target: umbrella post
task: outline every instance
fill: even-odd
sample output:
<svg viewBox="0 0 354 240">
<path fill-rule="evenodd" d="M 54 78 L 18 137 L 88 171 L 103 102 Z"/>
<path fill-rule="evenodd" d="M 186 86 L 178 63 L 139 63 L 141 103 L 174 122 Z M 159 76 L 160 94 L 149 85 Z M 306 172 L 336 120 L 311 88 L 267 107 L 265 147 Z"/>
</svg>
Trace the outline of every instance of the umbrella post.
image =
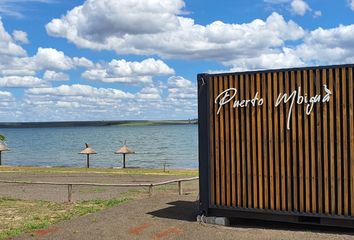
<svg viewBox="0 0 354 240">
<path fill-rule="evenodd" d="M 1 152 L 2 153 L 0 150 L 0 167 L 2 164 Z"/>
<path fill-rule="evenodd" d="M 87 168 L 89 168 L 89 154 L 87 154 Z"/>
<path fill-rule="evenodd" d="M 123 168 L 125 168 L 126 167 L 125 162 L 125 154 L 123 154 Z"/>
</svg>

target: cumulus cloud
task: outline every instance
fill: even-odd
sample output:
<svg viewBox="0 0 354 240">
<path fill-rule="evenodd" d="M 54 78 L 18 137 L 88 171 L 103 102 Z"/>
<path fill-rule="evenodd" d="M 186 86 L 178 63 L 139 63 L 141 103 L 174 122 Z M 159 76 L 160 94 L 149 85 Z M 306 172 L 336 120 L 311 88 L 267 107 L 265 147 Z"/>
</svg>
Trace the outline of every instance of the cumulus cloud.
<svg viewBox="0 0 354 240">
<path fill-rule="evenodd" d="M 151 83 L 154 76 L 170 75 L 174 74 L 174 70 L 162 61 L 151 58 L 144 60 L 140 62 L 130 62 L 123 59 L 121 60 L 115 60 L 115 59 L 108 63 L 102 63 L 96 64 L 96 66 L 84 72 L 81 76 L 87 79 L 105 82 L 135 83 Z"/>
<path fill-rule="evenodd" d="M 20 88 L 27 87 L 32 87 L 36 86 L 37 87 L 41 87 L 48 86 L 48 83 L 45 81 L 39 78 L 32 76 L 7 76 L 3 77 L 0 77 L 0 86 L 3 87 L 22 87 Z"/>
<path fill-rule="evenodd" d="M 304 42 L 296 47 L 296 55 L 300 57 L 308 64 L 330 64 L 349 63 L 353 62 L 354 58 L 354 25 L 349 25 L 347 26 L 341 25 L 335 28 L 327 29 L 319 28 L 312 31 L 308 34 L 304 40 Z"/>
<path fill-rule="evenodd" d="M 301 16 L 305 15 L 306 12 L 311 10 L 311 9 L 307 3 L 303 0 L 293 0 L 291 3 L 291 7 L 294 14 L 301 15 Z"/>
<path fill-rule="evenodd" d="M 68 81 L 69 79 L 69 75 L 62 72 L 58 72 L 47 70 L 46 70 L 43 75 L 43 79 L 49 81 Z"/>
<path fill-rule="evenodd" d="M 152 87 L 145 87 L 136 95 L 139 99 L 146 100 L 160 100 L 161 98 L 161 92 L 158 88 Z"/>
<path fill-rule="evenodd" d="M 0 17 L 0 55 L 3 56 L 25 56 L 26 54 L 26 52 L 20 45 L 16 44 L 10 34 L 7 32 L 6 31 Z"/>
<path fill-rule="evenodd" d="M 19 41 L 17 42 L 24 44 L 28 44 L 29 42 L 27 35 L 27 33 L 23 31 L 18 30 L 14 30 L 12 34 L 15 41 Z"/>
<path fill-rule="evenodd" d="M 148 86 L 135 93 L 131 93 L 116 89 L 108 88 L 96 88 L 91 86 L 78 84 L 70 85 L 62 85 L 57 87 L 35 88 L 26 89 L 22 106 L 29 110 L 24 113 L 25 114 L 17 118 L 25 118 L 33 120 L 39 119 L 72 120 L 84 120 L 88 118 L 100 120 L 105 119 L 140 119 L 185 118 L 186 114 L 192 118 L 196 116 L 196 91 L 191 81 L 185 80 L 181 77 L 177 77 L 168 79 L 167 89 L 168 95 L 164 97 L 162 87 Z M 187 96 L 188 91 L 192 91 L 193 96 Z"/>
<path fill-rule="evenodd" d="M 40 95 L 63 96 L 73 96 L 94 97 L 101 97 L 114 99 L 131 98 L 134 96 L 130 93 L 126 93 L 122 91 L 117 89 L 107 88 L 97 88 L 87 85 L 76 84 L 72 85 L 62 85 L 58 87 L 38 88 L 31 88 L 25 91 L 28 95 Z"/>
<path fill-rule="evenodd" d="M 192 81 L 186 79 L 180 76 L 173 76 L 168 79 L 168 91 L 169 93 L 168 98 L 174 100 L 179 100 L 183 99 L 185 100 L 196 99 L 197 97 L 197 88 L 192 82 Z"/>
<path fill-rule="evenodd" d="M 221 61 L 238 56 L 255 56 L 260 52 L 266 52 L 282 46 L 285 41 L 299 40 L 304 34 L 303 29 L 292 21 L 285 21 L 283 17 L 276 13 L 271 14 L 265 21 L 257 19 L 249 23 L 241 24 L 228 24 L 218 21 L 205 26 L 196 24 L 193 19 L 177 15 L 183 10 L 184 2 L 172 0 L 161 1 L 149 0 L 134 0 L 124 1 L 124 4 L 134 3 L 127 12 L 121 7 L 109 7 L 117 2 L 113 0 L 90 0 L 70 11 L 59 19 L 54 19 L 46 25 L 47 33 L 53 36 L 66 38 L 78 46 L 98 50 L 106 49 L 115 51 L 120 54 L 137 54 L 150 55 L 157 54 L 163 57 L 174 58 L 205 59 L 211 59 Z M 100 24 L 103 22 L 97 20 L 96 16 L 110 16 L 110 21 L 114 23 L 115 28 L 109 24 Z M 149 11 L 155 12 L 157 8 L 159 13 L 153 18 L 145 14 L 146 8 L 141 8 L 147 4 Z M 130 16 L 139 16 L 139 24 L 132 24 Z M 141 29 L 140 25 L 145 26 L 145 24 L 153 26 L 151 31 Z M 94 22 L 100 23 L 99 31 Z M 100 32 L 100 37 L 96 36 L 96 32 Z M 166 7 L 161 7 L 162 1 Z"/>
</svg>

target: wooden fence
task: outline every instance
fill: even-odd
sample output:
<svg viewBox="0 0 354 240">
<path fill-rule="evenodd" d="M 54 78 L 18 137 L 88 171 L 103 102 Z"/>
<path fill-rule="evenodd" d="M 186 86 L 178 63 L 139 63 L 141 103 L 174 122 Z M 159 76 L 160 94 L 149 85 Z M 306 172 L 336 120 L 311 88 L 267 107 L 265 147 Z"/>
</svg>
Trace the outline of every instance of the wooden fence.
<svg viewBox="0 0 354 240">
<path fill-rule="evenodd" d="M 154 187 L 168 184 L 177 183 L 178 185 L 178 189 L 179 195 L 183 195 L 183 188 L 182 183 L 187 181 L 191 181 L 199 179 L 198 177 L 193 177 L 189 178 L 186 178 L 170 180 L 162 182 L 154 183 L 141 183 L 137 184 L 133 183 L 115 184 L 99 183 L 77 183 L 49 182 L 44 182 L 22 181 L 16 181 L 0 180 L 0 183 L 17 184 L 26 184 L 47 185 L 57 185 L 61 186 L 63 185 L 68 187 L 68 202 L 72 202 L 72 192 L 73 186 L 90 186 L 111 187 L 148 187 L 149 191 L 149 195 L 150 197 L 153 193 L 153 189 Z"/>
<path fill-rule="evenodd" d="M 209 161 L 208 178 L 209 185 L 209 207 L 225 207 L 249 209 L 259 209 L 338 216 L 354 216 L 354 123 L 353 108 L 354 96 L 353 65 L 338 66 L 224 74 L 209 74 L 199 75 L 200 87 L 204 87 L 207 101 L 199 104 L 207 104 L 206 122 L 208 159 L 200 159 L 200 161 Z"/>
</svg>

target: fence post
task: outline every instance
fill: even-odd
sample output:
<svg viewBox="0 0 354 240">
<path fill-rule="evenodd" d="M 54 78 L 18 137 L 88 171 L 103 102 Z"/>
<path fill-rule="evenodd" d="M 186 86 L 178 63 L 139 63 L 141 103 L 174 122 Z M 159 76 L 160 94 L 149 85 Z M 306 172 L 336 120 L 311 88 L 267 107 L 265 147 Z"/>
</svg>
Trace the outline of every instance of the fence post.
<svg viewBox="0 0 354 240">
<path fill-rule="evenodd" d="M 150 198 L 153 194 L 153 184 L 150 184 L 149 189 L 149 196 Z"/>
<path fill-rule="evenodd" d="M 183 195 L 182 182 L 183 181 L 178 181 L 178 185 L 179 195 Z"/>
<path fill-rule="evenodd" d="M 68 202 L 70 203 L 72 200 L 72 184 L 68 184 Z"/>
</svg>

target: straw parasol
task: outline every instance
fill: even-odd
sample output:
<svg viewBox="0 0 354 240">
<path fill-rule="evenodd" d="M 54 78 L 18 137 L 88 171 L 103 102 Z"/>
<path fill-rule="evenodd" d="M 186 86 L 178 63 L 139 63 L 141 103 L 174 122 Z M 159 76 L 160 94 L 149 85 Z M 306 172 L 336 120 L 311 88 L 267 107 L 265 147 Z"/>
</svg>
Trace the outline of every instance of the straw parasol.
<svg viewBox="0 0 354 240">
<path fill-rule="evenodd" d="M 129 149 L 127 145 L 126 146 L 126 142 L 125 140 L 124 146 L 119 149 L 114 153 L 117 154 L 122 154 L 123 156 L 123 168 L 125 168 L 125 155 L 128 154 L 134 154 L 135 152 Z"/>
<path fill-rule="evenodd" d="M 87 156 L 87 168 L 89 168 L 89 158 L 90 154 L 97 154 L 97 152 L 92 148 L 91 148 L 89 144 L 85 143 L 86 148 L 82 150 L 79 154 L 86 154 Z"/>
<path fill-rule="evenodd" d="M 6 145 L 2 142 L 0 142 L 0 165 L 2 165 L 1 154 L 3 151 L 9 151 L 9 150 Z"/>
</svg>

